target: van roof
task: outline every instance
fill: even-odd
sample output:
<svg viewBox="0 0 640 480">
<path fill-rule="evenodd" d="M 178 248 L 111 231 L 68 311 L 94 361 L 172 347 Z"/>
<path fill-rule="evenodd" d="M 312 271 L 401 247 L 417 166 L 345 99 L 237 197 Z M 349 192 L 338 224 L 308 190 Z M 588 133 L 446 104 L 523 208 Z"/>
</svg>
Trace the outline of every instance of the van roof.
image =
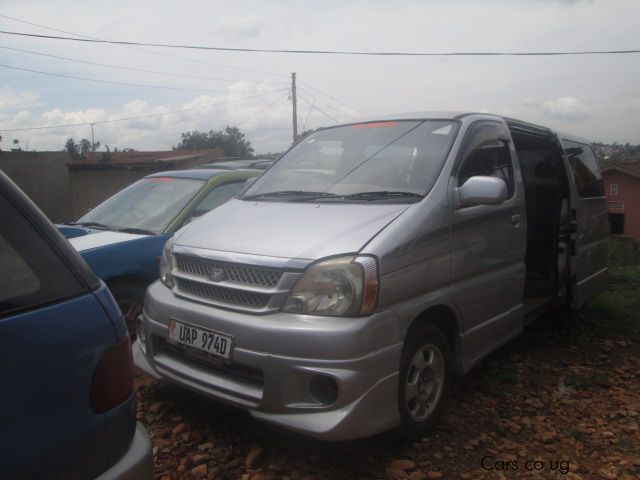
<svg viewBox="0 0 640 480">
<path fill-rule="evenodd" d="M 350 125 L 356 123 L 365 123 L 379 121 L 404 120 L 426 120 L 430 119 L 449 120 L 458 120 L 468 116 L 478 116 L 488 118 L 498 118 L 503 120 L 509 124 L 517 124 L 557 135 L 560 140 L 564 139 L 587 144 L 591 143 L 588 139 L 564 132 L 560 132 L 546 126 L 540 125 L 501 115 L 484 112 L 462 111 L 420 111 L 416 112 L 412 112 L 388 114 L 367 117 L 350 122 L 346 122 L 340 125 Z"/>
</svg>

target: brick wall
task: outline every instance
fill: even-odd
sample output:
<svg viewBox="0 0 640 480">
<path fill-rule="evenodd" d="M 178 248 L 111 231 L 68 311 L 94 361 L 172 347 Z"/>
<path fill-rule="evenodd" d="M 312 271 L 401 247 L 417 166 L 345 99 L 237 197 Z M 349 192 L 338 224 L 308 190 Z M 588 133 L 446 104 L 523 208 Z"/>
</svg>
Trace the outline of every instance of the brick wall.
<svg viewBox="0 0 640 480">
<path fill-rule="evenodd" d="M 609 209 L 610 213 L 619 213 L 624 214 L 624 235 L 633 238 L 636 242 L 640 242 L 640 178 L 614 171 L 603 172 L 603 178 L 606 195 L 609 202 Z M 617 195 L 611 195 L 611 184 L 617 185 Z M 623 202 L 623 206 L 619 204 L 612 202 Z"/>
</svg>

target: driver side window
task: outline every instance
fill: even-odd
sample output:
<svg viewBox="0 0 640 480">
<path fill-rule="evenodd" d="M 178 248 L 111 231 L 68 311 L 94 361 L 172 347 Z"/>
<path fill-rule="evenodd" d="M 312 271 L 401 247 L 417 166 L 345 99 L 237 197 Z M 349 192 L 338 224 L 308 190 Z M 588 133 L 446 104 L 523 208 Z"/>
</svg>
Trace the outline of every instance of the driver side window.
<svg viewBox="0 0 640 480">
<path fill-rule="evenodd" d="M 481 144 L 470 153 L 465 159 L 458 173 L 458 186 L 462 186 L 468 179 L 474 176 L 491 176 L 504 180 L 507 186 L 509 198 L 513 193 L 514 189 L 513 166 L 509 149 L 508 144 L 501 140 L 496 139 L 487 141 Z"/>
<path fill-rule="evenodd" d="M 198 204 L 191 212 L 185 223 L 201 216 L 223 204 L 241 191 L 245 184 L 244 180 L 237 182 L 232 182 L 220 185 L 213 188 Z"/>
</svg>

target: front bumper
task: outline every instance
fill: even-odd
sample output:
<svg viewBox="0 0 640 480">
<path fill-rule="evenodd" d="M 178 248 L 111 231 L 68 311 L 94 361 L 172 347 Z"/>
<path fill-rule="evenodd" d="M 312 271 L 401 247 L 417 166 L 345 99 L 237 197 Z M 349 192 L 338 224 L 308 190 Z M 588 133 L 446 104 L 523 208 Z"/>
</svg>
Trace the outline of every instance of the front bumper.
<svg viewBox="0 0 640 480">
<path fill-rule="evenodd" d="M 369 317 L 349 318 L 306 316 L 280 313 L 257 315 L 228 311 L 178 298 L 158 281 L 149 288 L 145 302 L 144 322 L 147 333 L 146 354 L 138 343 L 134 344 L 134 361 L 138 367 L 157 378 L 165 379 L 220 401 L 247 409 L 254 417 L 326 440 L 340 440 L 369 436 L 396 426 L 400 420 L 397 406 L 398 372 L 403 336 L 398 319 L 389 311 L 379 312 Z M 232 336 L 235 342 L 231 364 L 210 362 L 186 353 L 167 343 L 167 324 L 171 318 Z M 335 397 L 318 395 L 312 386 L 319 379 L 338 387 Z"/>
</svg>

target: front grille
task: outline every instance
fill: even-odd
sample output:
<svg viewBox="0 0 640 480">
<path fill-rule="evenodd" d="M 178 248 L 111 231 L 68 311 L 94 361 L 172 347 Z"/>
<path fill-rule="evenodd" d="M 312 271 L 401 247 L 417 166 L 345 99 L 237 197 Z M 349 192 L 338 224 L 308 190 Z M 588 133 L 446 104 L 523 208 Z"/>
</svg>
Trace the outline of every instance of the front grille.
<svg viewBox="0 0 640 480">
<path fill-rule="evenodd" d="M 192 275 L 210 279 L 213 275 L 215 270 L 223 273 L 222 279 L 227 282 L 231 282 L 249 286 L 272 288 L 276 286 L 282 276 L 282 272 L 274 269 L 262 268 L 240 265 L 234 265 L 186 255 L 178 254 L 176 258 L 178 270 Z"/>
<path fill-rule="evenodd" d="M 177 283 L 178 291 L 192 296 L 199 297 L 212 302 L 259 309 L 266 307 L 270 299 L 270 295 L 259 293 L 220 287 L 181 278 L 175 277 Z"/>
</svg>

